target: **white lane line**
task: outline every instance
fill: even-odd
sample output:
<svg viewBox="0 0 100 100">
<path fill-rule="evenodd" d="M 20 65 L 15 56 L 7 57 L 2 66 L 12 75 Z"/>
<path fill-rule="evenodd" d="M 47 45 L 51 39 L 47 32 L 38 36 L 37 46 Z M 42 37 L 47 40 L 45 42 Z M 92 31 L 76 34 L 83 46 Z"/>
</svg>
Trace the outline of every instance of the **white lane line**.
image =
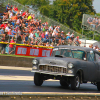
<svg viewBox="0 0 100 100">
<path fill-rule="evenodd" d="M 12 75 L 14 76 L 10 75 L 0 75 L 0 80 L 16 80 L 29 81 L 34 81 L 34 76 L 16 76 Z M 48 81 L 60 81 L 58 80 L 48 79 L 50 80 L 45 80 Z"/>
<path fill-rule="evenodd" d="M 33 81 L 33 76 L 18 76 L 6 75 L 0 75 L 0 80 L 20 80 L 25 81 L 23 80 L 29 81 Z"/>
<path fill-rule="evenodd" d="M 32 69 L 33 68 L 21 67 L 9 66 L 0 66 L 0 69 L 4 69 L 15 70 L 24 70 L 31 71 Z"/>
</svg>

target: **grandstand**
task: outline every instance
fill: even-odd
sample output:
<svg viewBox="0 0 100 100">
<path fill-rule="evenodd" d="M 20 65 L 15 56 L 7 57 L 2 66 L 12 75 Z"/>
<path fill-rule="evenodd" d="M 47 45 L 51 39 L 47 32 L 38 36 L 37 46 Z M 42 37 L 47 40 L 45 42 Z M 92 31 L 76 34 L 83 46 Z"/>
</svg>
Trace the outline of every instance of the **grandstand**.
<svg viewBox="0 0 100 100">
<path fill-rule="evenodd" d="M 61 32 L 64 32 L 66 36 L 67 35 L 68 35 L 69 32 L 70 34 L 74 33 L 74 37 L 79 36 L 81 38 L 82 37 L 81 34 L 78 33 L 71 29 L 56 21 L 54 21 L 54 20 L 49 18 L 45 16 L 40 14 L 41 13 L 36 12 L 32 9 L 20 4 L 19 3 L 14 1 L 15 0 L 0 0 L 0 3 L 4 5 L 5 7 L 9 2 L 9 4 L 14 6 L 15 4 L 17 6 L 19 11 L 23 10 L 23 12 L 27 11 L 31 14 L 34 14 L 35 16 L 35 20 L 40 21 L 41 19 L 41 23 L 44 23 L 45 21 L 45 25 L 47 22 L 49 27 L 52 26 L 57 26 L 55 27 L 60 26 L 60 31 L 57 33 L 61 34 Z M 34 41 L 28 41 L 27 44 L 30 44 L 32 42 L 33 45 L 39 45 L 39 44 L 42 45 L 40 43 L 44 41 L 39 37 L 39 38 L 36 37 L 32 40 Z M 83 15 L 82 26 L 86 27 L 88 30 L 90 27 L 88 23 L 87 24 L 88 20 L 87 22 L 88 19 L 86 18 L 89 18 Z M 54 44 L 58 44 L 57 43 L 60 39 L 62 42 L 61 44 L 59 45 L 66 44 L 64 43 L 63 42 L 65 40 L 61 40 L 61 38 L 57 39 L 59 38 L 56 39 L 56 37 L 53 37 L 52 39 L 54 43 Z M 86 40 L 85 39 L 83 40 L 82 41 L 81 43 L 83 44 L 80 46 L 84 46 L 85 43 L 86 45 Z M 48 42 L 51 43 L 51 39 L 50 37 Z M 74 44 L 70 42 L 66 41 L 66 42 L 70 43 L 69 42 L 71 43 L 72 46 Z M 23 42 L 24 45 L 24 42 L 22 41 L 19 42 L 18 40 L 18 44 L 19 43 Z M 15 37 L 15 39 L 17 43 L 17 39 Z M 8 39 L 10 39 L 12 38 L 8 37 Z M 9 21 L 9 18 L 6 20 Z M 94 26 L 93 28 L 95 29 Z M 9 41 L 11 40 L 7 40 Z M 37 44 L 35 44 L 36 42 Z"/>
<path fill-rule="evenodd" d="M 58 22 L 43 15 L 37 12 L 30 8 L 25 7 L 27 6 L 22 5 L 17 2 L 16 2 L 13 0 L 1 0 L 0 2 L 4 4 L 6 6 L 9 2 L 11 6 L 12 5 L 16 5 L 20 11 L 21 10 L 25 11 L 29 10 L 29 13 L 31 13 L 35 14 L 36 19 L 40 20 L 41 18 L 42 24 L 44 22 L 48 22 L 48 26 L 49 26 L 53 25 L 51 26 L 57 25 L 55 26 L 60 26 L 61 30 L 67 33 L 70 31 L 72 34 L 74 31 L 75 36 L 79 35 L 81 38 L 81 34 L 80 34 L 73 30 L 69 28 Z"/>
</svg>

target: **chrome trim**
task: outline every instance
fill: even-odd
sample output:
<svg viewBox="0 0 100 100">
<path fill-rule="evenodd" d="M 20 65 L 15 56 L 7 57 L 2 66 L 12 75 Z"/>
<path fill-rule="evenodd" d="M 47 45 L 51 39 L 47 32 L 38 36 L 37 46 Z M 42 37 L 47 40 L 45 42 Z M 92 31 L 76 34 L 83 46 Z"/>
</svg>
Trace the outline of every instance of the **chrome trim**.
<svg viewBox="0 0 100 100">
<path fill-rule="evenodd" d="M 67 64 L 66 66 L 62 66 L 49 64 L 39 64 L 39 66 L 42 65 L 51 66 L 55 66 L 60 67 L 67 68 Z"/>
<path fill-rule="evenodd" d="M 72 74 L 68 74 L 55 72 L 43 71 L 33 70 L 30 72 L 36 72 L 46 74 L 54 75 L 58 75 L 69 76 L 75 76 Z"/>
</svg>

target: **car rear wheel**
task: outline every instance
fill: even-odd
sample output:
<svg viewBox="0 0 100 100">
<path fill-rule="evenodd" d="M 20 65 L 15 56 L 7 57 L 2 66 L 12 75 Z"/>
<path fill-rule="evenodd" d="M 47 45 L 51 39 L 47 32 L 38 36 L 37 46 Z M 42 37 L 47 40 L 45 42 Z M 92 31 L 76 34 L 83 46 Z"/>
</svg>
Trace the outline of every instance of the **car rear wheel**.
<svg viewBox="0 0 100 100">
<path fill-rule="evenodd" d="M 39 73 L 35 73 L 34 76 L 34 84 L 37 86 L 41 86 L 43 82 L 43 79 L 41 74 Z"/>
<path fill-rule="evenodd" d="M 100 82 L 97 82 L 97 88 L 99 92 L 100 90 Z"/>
<path fill-rule="evenodd" d="M 69 86 L 69 85 L 65 80 L 61 79 L 60 81 L 60 85 L 63 87 L 64 87 L 68 88 Z"/>
<path fill-rule="evenodd" d="M 80 85 L 80 79 L 79 74 L 76 74 L 76 76 L 72 78 L 71 79 L 71 89 L 74 90 L 79 89 Z"/>
</svg>

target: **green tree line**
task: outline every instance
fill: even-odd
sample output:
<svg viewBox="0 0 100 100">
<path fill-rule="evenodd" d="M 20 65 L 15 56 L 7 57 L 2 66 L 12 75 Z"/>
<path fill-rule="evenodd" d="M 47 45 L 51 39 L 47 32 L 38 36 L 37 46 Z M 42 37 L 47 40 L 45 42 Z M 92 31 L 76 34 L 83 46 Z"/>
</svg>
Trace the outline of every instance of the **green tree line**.
<svg viewBox="0 0 100 100">
<path fill-rule="evenodd" d="M 28 4 L 29 5 L 37 5 L 40 12 L 42 14 L 59 22 L 76 31 L 80 33 L 81 35 L 82 29 L 81 27 L 83 14 L 86 14 L 95 15 L 96 13 L 95 9 L 94 11 L 92 4 L 93 6 L 93 0 L 54 0 L 53 4 L 51 6 L 49 0 L 15 0 L 24 5 Z M 91 39 L 93 35 L 93 32 L 86 31 L 85 30 L 83 34 L 87 36 L 88 36 L 89 34 Z M 98 39 L 98 38 L 95 37 L 95 39 L 99 40 Z"/>
</svg>

